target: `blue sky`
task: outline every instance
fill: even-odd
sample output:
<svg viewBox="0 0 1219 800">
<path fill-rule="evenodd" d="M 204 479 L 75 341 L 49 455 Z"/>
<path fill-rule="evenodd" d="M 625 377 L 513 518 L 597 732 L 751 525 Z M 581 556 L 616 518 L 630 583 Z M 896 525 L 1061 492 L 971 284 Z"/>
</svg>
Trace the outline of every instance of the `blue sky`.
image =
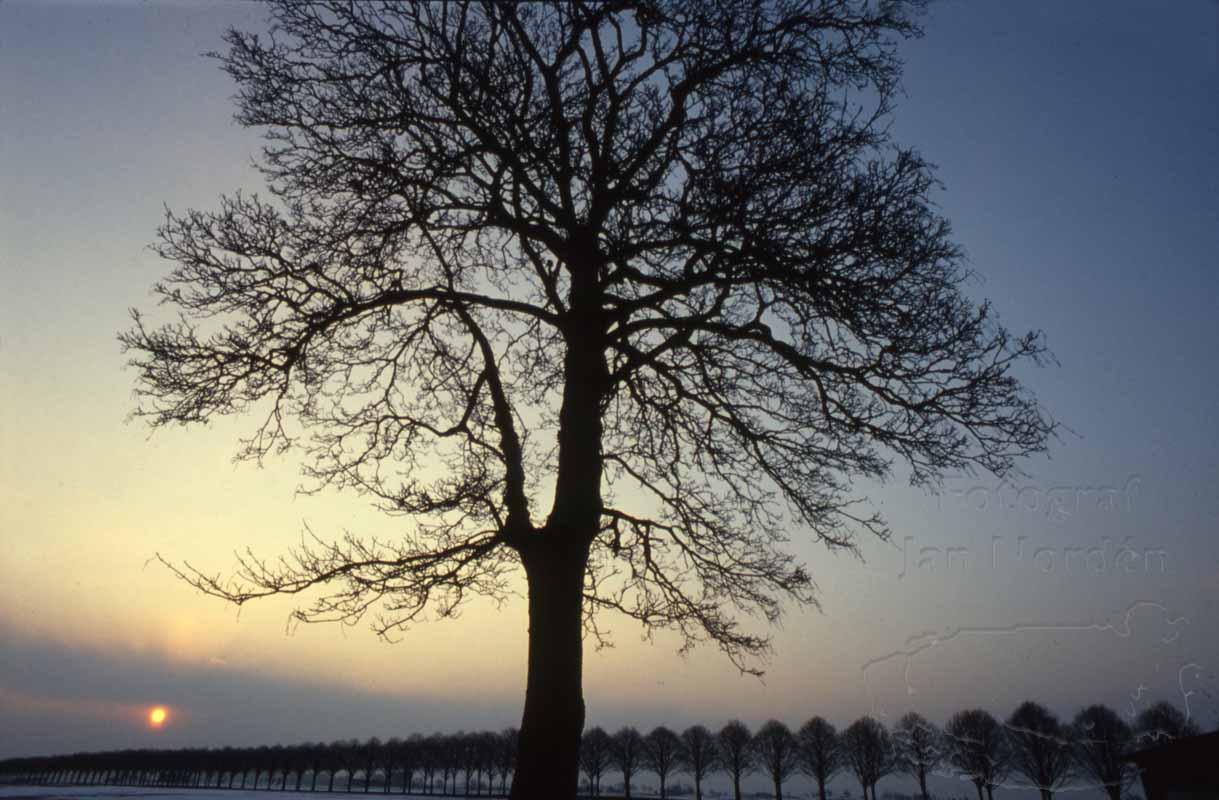
<svg viewBox="0 0 1219 800">
<path fill-rule="evenodd" d="M 894 526 L 893 544 L 865 543 L 862 562 L 797 543 L 822 588 L 822 612 L 795 611 L 785 620 L 765 683 L 740 677 L 711 650 L 681 660 L 671 640 L 641 643 L 634 628 L 618 625 L 616 649 L 588 656 L 587 685 L 590 722 L 652 724 L 779 716 L 796 726 L 815 712 L 844 723 L 867 711 L 896 717 L 907 705 L 941 720 L 957 708 L 978 704 L 1005 715 L 1027 695 L 1067 716 L 1087 701 L 1134 708 L 1151 696 L 1189 702 L 1206 725 L 1215 725 L 1219 627 L 1209 609 L 1219 587 L 1219 381 L 1216 376 L 1219 210 L 1219 3 L 941 2 L 930 7 L 924 38 L 904 44 L 906 94 L 894 115 L 894 136 L 935 163 L 944 188 L 935 195 L 978 275 L 970 290 L 990 300 L 1011 329 L 1042 328 L 1059 364 L 1024 375 L 1051 413 L 1069 428 L 1048 457 L 1025 463 L 1026 476 L 1005 487 L 984 476 L 951 478 L 938 498 L 894 484 L 865 488 Z M 0 626 L 9 633 L 0 663 L 0 704 L 21 721 L 0 731 L 0 755 L 142 742 L 150 734 L 132 728 L 121 742 L 94 706 L 54 703 L 83 694 L 114 705 L 174 702 L 196 720 L 158 734 L 166 744 L 385 735 L 423 728 L 498 727 L 518 719 L 524 667 L 522 608 L 477 606 L 461 621 L 418 629 L 404 645 L 383 646 L 364 630 L 310 629 L 285 636 L 286 605 L 246 610 L 239 620 L 145 563 L 158 550 L 222 569 L 231 550 L 252 539 L 274 552 L 299 538 L 301 524 L 385 526 L 353 496 L 294 499 L 295 464 L 289 459 L 261 470 L 229 463 L 242 421 L 155 436 L 124 422 L 133 381 L 114 340 L 131 306 L 149 307 L 148 287 L 167 269 L 148 250 L 164 206 L 209 208 L 221 192 L 259 185 L 250 166 L 259 138 L 231 122 L 233 85 L 201 52 L 218 47 L 225 26 L 257 27 L 263 15 L 253 3 L 0 3 L 0 604 Z M 421 710 L 403 731 L 351 700 L 353 695 L 396 698 Z M 453 660 L 451 653 L 474 653 L 491 636 L 498 656 Z M 231 702 L 228 723 L 201 711 Z M 146 698 L 137 681 L 96 677 L 148 676 Z"/>
</svg>

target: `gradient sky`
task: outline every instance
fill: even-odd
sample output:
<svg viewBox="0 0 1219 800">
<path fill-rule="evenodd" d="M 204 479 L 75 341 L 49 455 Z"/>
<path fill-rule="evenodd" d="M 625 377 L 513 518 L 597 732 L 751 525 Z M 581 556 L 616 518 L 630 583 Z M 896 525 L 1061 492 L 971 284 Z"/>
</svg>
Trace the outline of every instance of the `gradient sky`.
<svg viewBox="0 0 1219 800">
<path fill-rule="evenodd" d="M 1158 698 L 1186 704 L 1207 728 L 1219 720 L 1219 623 L 1212 607 L 1219 594 L 1219 312 L 1219 5 L 1209 0 L 1171 2 L 943 2 L 931 7 L 924 38 L 904 45 L 906 95 L 895 116 L 894 135 L 935 162 L 944 187 L 936 196 L 980 277 L 969 291 L 990 299 L 1011 329 L 1042 328 L 1060 364 L 1023 376 L 1068 430 L 1048 457 L 1025 463 L 1026 476 L 1003 486 L 986 476 L 951 478 L 937 498 L 902 485 L 862 486 L 893 524 L 894 542 L 864 541 L 861 561 L 797 542 L 821 588 L 821 610 L 793 610 L 779 631 L 765 680 L 746 679 L 710 648 L 681 659 L 669 637 L 646 643 L 628 623 L 613 624 L 616 647 L 586 657 L 589 724 L 681 725 L 779 717 L 795 727 L 817 712 L 842 725 L 867 712 L 892 720 L 911 707 L 940 722 L 958 708 L 982 706 L 1004 716 L 1030 696 L 1067 716 L 1086 703 L 1104 702 L 1129 713 Z M 259 468 L 230 461 L 250 418 L 156 433 L 125 422 L 134 378 L 114 340 L 131 306 L 150 308 L 149 287 L 169 268 L 148 250 L 164 206 L 209 208 L 223 191 L 260 186 L 250 164 L 260 139 L 231 121 L 233 84 L 201 52 L 220 47 L 225 26 L 260 27 L 263 11 L 252 3 L 0 2 L 0 756 L 134 745 L 243 744 L 505 726 L 518 722 L 525 667 L 525 604 L 474 603 L 458 621 L 417 626 L 400 644 L 382 644 L 366 628 L 285 627 L 290 603 L 271 601 L 236 610 L 198 595 L 150 560 L 157 552 L 220 572 L 247 543 L 272 556 L 298 541 L 303 529 L 393 534 L 393 525 L 350 494 L 294 498 L 297 464 L 289 457 Z M 153 702 L 173 708 L 172 724 L 152 733 L 140 721 Z"/>
</svg>

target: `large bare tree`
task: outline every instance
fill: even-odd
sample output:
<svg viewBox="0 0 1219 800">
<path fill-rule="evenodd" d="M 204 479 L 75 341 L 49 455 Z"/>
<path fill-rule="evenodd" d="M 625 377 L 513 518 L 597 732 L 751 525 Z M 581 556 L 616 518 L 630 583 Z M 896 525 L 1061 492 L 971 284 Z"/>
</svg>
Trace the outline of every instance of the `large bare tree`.
<svg viewBox="0 0 1219 800">
<path fill-rule="evenodd" d="M 1135 765 L 1127 759 L 1137 741 L 1133 729 L 1114 711 L 1105 705 L 1095 704 L 1079 710 L 1073 719 L 1070 728 L 1075 765 L 1081 776 L 1105 793 L 1110 800 L 1121 800 L 1138 777 Z"/>
<path fill-rule="evenodd" d="M 642 761 L 646 768 L 657 775 L 659 782 L 660 797 L 664 800 L 667 796 L 667 785 L 669 776 L 678 769 L 683 760 L 683 741 L 677 734 L 666 726 L 657 726 L 643 738 Z"/>
<path fill-rule="evenodd" d="M 587 778 L 590 797 L 597 798 L 600 794 L 600 787 L 601 777 L 610 765 L 612 756 L 612 742 L 610 736 L 599 726 L 595 726 L 582 734 L 580 753 L 580 764 Z"/>
<path fill-rule="evenodd" d="M 978 800 L 993 800 L 994 787 L 1005 780 L 1011 769 L 1011 748 L 1006 729 L 985 709 L 971 709 L 955 713 L 950 719 L 944 731 L 948 762 L 957 770 L 959 776 L 973 783 L 978 795 Z"/>
<path fill-rule="evenodd" d="M 754 736 L 751 744 L 757 765 L 770 777 L 774 791 L 775 800 L 783 800 L 782 785 L 797 771 L 799 764 L 797 740 L 788 727 L 779 720 L 771 719 L 762 725 Z"/>
<path fill-rule="evenodd" d="M 916 712 L 912 711 L 902 716 L 893 730 L 892 736 L 897 756 L 898 768 L 916 778 L 923 800 L 930 800 L 927 788 L 927 775 L 937 767 L 944 757 L 943 733 L 932 723 Z"/>
<path fill-rule="evenodd" d="M 921 156 L 888 140 L 899 69 L 895 41 L 918 33 L 914 3 L 837 0 L 363 3 L 282 1 L 273 5 L 271 34 L 231 31 L 219 61 L 237 83 L 237 120 L 266 134 L 261 167 L 270 195 L 232 194 L 214 211 L 168 212 L 158 251 L 175 266 L 157 290 L 177 321 L 136 320 L 122 338 L 138 370 L 139 413 L 155 425 L 202 423 L 218 415 L 251 412 L 262 418 L 239 452 L 248 459 L 300 447 L 310 488 L 355 489 L 406 520 L 399 540 L 323 536 L 285 559 L 244 558 L 231 579 L 178 566 L 198 588 L 235 602 L 326 587 L 302 603 L 300 618 L 354 621 L 379 608 L 378 631 L 391 634 L 434 608 L 447 615 L 473 593 L 502 595 L 522 567 L 529 594 L 528 676 L 514 797 L 555 797 L 575 790 L 582 723 L 582 639 L 605 609 L 717 646 L 750 671 L 769 640 L 740 615 L 776 621 L 786 601 L 813 602 L 810 574 L 784 547 L 795 536 L 848 548 L 859 531 L 887 536 L 887 525 L 852 493 L 852 480 L 887 476 L 897 463 L 917 485 L 974 466 L 1005 475 L 1019 457 L 1043 449 L 1053 426 L 1013 375 L 1013 368 L 1044 355 L 1038 335 L 1011 335 L 962 288 L 968 274 L 947 223 L 928 199 L 935 180 Z"/>
<path fill-rule="evenodd" d="M 1022 773 L 1039 792 L 1042 800 L 1052 800 L 1054 792 L 1062 789 L 1071 776 L 1073 767 L 1073 744 L 1069 735 L 1053 712 L 1034 701 L 1024 701 L 1008 719 L 1006 725 L 1013 769 Z"/>
<path fill-rule="evenodd" d="M 845 759 L 840 738 L 834 726 L 821 716 L 814 716 L 803 725 L 797 734 L 797 744 L 798 758 L 803 771 L 816 782 L 819 800 L 827 800 L 827 789 L 830 779 L 843 768 Z"/>
<path fill-rule="evenodd" d="M 693 725 L 682 732 L 681 764 L 694 780 L 695 800 L 703 800 L 702 785 L 708 774 L 718 766 L 718 756 L 715 737 L 708 728 L 702 725 Z"/>
<path fill-rule="evenodd" d="M 841 735 L 841 745 L 844 762 L 855 775 L 861 784 L 864 800 L 877 800 L 876 785 L 880 779 L 895 771 L 899 765 L 899 755 L 891 735 L 882 723 L 870 716 L 865 716 L 852 723 Z"/>
<path fill-rule="evenodd" d="M 719 755 L 718 762 L 722 771 L 728 775 L 732 783 L 734 800 L 742 800 L 741 778 L 757 769 L 757 758 L 752 743 L 752 734 L 747 726 L 741 720 L 732 720 L 724 725 L 716 735 L 717 750 Z"/>
</svg>

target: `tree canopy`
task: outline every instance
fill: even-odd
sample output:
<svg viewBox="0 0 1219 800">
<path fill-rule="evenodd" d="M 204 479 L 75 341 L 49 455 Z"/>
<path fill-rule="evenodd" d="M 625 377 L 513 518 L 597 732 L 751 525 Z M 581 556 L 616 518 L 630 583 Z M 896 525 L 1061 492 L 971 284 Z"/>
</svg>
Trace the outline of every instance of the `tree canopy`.
<svg viewBox="0 0 1219 800">
<path fill-rule="evenodd" d="M 270 195 L 228 195 L 214 211 L 167 212 L 157 249 L 174 267 L 155 290 L 179 319 L 157 325 L 138 312 L 122 339 L 138 372 L 139 414 L 157 427 L 252 411 L 264 415 L 239 452 L 246 459 L 299 448 L 310 489 L 352 489 L 408 520 L 398 540 L 321 536 L 285 559 L 245 556 L 232 580 L 185 565 L 177 569 L 200 589 L 235 602 L 326 587 L 298 610 L 300 618 L 354 621 L 377 609 L 379 632 L 397 632 L 433 608 L 448 615 L 473 593 L 503 596 L 523 565 L 530 591 L 530 686 L 521 738 L 522 759 L 531 749 L 530 699 L 550 686 L 549 728 L 561 731 L 573 786 L 580 727 L 580 626 L 599 637 L 598 611 L 620 611 L 651 629 L 675 629 L 687 645 L 710 640 L 745 670 L 770 642 L 740 615 L 777 621 L 785 601 L 814 602 L 812 577 L 786 546 L 795 536 L 851 548 L 859 532 L 888 535 L 887 522 L 855 497 L 854 482 L 906 471 L 916 485 L 934 484 L 949 469 L 1010 473 L 1020 457 L 1043 450 L 1054 426 L 1012 373 L 1046 354 L 1038 333 L 1012 335 L 964 289 L 970 271 L 930 196 L 936 180 L 918 152 L 891 142 L 889 123 L 900 72 L 896 41 L 916 34 L 919 3 L 780 0 L 772 2 L 368 3 L 275 2 L 270 33 L 229 32 L 219 62 L 237 83 L 237 121 L 266 135 L 260 167 Z"/>
</svg>

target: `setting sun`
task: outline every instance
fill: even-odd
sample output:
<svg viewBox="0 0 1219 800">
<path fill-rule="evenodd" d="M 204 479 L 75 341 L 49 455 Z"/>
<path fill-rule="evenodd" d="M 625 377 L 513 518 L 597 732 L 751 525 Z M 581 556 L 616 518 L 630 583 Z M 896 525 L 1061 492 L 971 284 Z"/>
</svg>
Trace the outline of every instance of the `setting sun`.
<svg viewBox="0 0 1219 800">
<path fill-rule="evenodd" d="M 148 722 L 151 728 L 159 728 L 163 726 L 167 720 L 168 716 L 168 712 L 166 707 L 158 706 L 151 709 L 148 714 Z"/>
</svg>

